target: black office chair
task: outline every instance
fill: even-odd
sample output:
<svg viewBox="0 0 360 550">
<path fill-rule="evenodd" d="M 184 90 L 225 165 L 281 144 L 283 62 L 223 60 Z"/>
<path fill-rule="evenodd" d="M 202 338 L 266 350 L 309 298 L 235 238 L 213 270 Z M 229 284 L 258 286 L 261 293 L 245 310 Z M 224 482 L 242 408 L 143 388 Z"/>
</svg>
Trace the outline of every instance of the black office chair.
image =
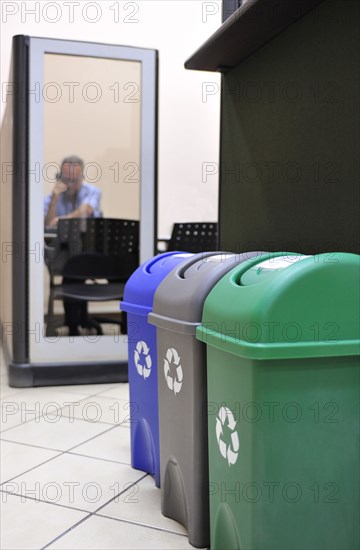
<svg viewBox="0 0 360 550">
<path fill-rule="evenodd" d="M 126 321 L 122 315 L 121 322 L 113 318 L 92 316 L 88 314 L 87 303 L 117 300 L 121 300 L 126 281 L 139 264 L 139 222 L 134 220 L 99 218 L 77 219 L 59 219 L 57 240 L 46 254 L 46 262 L 50 275 L 50 289 L 47 321 L 47 335 L 53 335 L 58 325 L 54 312 L 54 301 L 61 298 L 64 302 L 65 316 L 65 323 L 69 328 L 69 334 L 74 335 L 79 334 L 78 327 L 89 328 L 95 328 L 98 335 L 102 334 L 101 323 L 108 322 L 120 324 L 121 331 L 125 333 Z M 56 275 L 61 275 L 62 279 L 60 284 L 56 283 Z"/>
<path fill-rule="evenodd" d="M 168 251 L 173 251 L 177 250 L 194 253 L 214 251 L 218 249 L 218 232 L 217 223 L 213 222 L 190 222 L 188 223 L 174 223 L 172 233 L 167 248 Z"/>
</svg>

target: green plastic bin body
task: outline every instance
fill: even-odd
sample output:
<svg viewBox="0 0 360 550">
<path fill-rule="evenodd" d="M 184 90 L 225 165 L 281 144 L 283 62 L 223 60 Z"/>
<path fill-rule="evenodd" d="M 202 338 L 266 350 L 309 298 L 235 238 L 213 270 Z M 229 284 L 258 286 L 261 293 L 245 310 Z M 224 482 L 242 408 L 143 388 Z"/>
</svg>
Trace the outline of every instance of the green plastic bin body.
<svg viewBox="0 0 360 550">
<path fill-rule="evenodd" d="M 273 258 L 263 269 L 261 260 L 249 261 L 226 274 L 213 289 L 205 302 L 202 325 L 197 330 L 197 337 L 207 344 L 209 473 L 211 549 L 302 550 L 354 550 L 359 548 L 359 414 L 359 257 L 351 254 L 324 254 L 292 262 Z M 278 260 L 279 269 L 271 269 L 271 261 L 275 267 Z"/>
</svg>

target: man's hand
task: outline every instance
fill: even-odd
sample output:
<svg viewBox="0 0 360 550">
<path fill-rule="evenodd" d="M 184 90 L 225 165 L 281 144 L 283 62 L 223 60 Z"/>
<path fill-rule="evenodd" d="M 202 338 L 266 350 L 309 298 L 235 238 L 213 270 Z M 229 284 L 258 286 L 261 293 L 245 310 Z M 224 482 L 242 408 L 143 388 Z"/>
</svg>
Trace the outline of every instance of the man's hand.
<svg viewBox="0 0 360 550">
<path fill-rule="evenodd" d="M 58 219 L 56 216 L 56 208 L 58 200 L 60 195 L 68 189 L 68 185 L 61 180 L 57 180 L 55 184 L 53 189 L 49 206 L 47 214 L 45 218 L 45 227 L 53 227 L 57 225 Z"/>
<path fill-rule="evenodd" d="M 62 193 L 63 192 L 67 191 L 68 187 L 68 185 L 60 180 L 58 180 L 55 185 L 52 192 L 56 197 Z"/>
</svg>

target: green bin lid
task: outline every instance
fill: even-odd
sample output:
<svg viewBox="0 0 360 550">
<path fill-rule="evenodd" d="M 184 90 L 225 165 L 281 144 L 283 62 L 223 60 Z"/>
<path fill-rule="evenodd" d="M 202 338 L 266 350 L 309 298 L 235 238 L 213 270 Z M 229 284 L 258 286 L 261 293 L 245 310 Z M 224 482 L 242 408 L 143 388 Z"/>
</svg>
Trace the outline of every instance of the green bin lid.
<svg viewBox="0 0 360 550">
<path fill-rule="evenodd" d="M 306 256 L 276 253 L 265 258 L 256 258 L 236 267 L 226 274 L 214 287 L 206 299 L 203 310 L 202 323 L 197 329 L 197 338 L 210 345 L 237 355 L 253 359 L 271 359 L 359 355 L 360 346 L 359 307 L 359 276 L 360 256 L 346 253 L 337 253 Z"/>
</svg>

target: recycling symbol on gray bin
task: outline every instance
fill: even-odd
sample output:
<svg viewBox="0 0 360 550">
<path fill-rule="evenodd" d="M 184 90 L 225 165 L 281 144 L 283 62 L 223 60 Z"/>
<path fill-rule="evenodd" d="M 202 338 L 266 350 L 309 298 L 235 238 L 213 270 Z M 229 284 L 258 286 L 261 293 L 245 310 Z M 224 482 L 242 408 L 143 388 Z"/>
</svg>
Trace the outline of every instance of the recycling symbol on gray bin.
<svg viewBox="0 0 360 550">
<path fill-rule="evenodd" d="M 174 391 L 175 395 L 181 391 L 183 378 L 183 372 L 182 367 L 180 361 L 180 356 L 175 348 L 168 348 L 164 362 L 164 373 L 167 384 L 170 390 Z M 170 373 L 171 369 L 171 365 L 175 365 L 175 378 Z"/>
<path fill-rule="evenodd" d="M 139 341 L 136 346 L 134 353 L 134 360 L 137 371 L 139 375 L 146 379 L 150 376 L 151 372 L 152 365 L 152 361 L 149 348 L 145 341 Z"/>
<path fill-rule="evenodd" d="M 234 416 L 231 410 L 227 406 L 222 406 L 216 419 L 216 434 L 220 452 L 223 457 L 228 460 L 228 465 L 235 464 L 237 460 L 238 456 L 239 446 L 239 439 L 237 431 L 235 430 L 237 422 L 235 421 Z M 223 434 L 223 428 L 226 424 L 231 432 L 231 444 L 227 445 L 221 438 Z"/>
</svg>

